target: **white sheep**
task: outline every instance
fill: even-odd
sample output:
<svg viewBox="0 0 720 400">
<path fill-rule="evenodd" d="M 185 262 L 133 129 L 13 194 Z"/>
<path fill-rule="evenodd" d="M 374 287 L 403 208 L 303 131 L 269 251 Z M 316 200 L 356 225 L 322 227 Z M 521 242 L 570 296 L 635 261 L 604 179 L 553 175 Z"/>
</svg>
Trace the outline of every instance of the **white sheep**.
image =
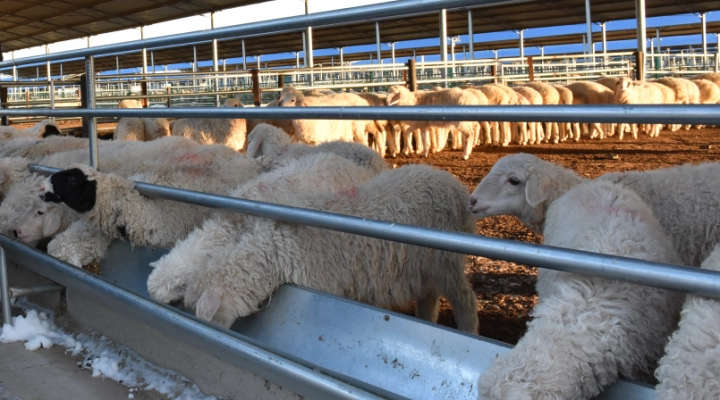
<svg viewBox="0 0 720 400">
<path fill-rule="evenodd" d="M 542 104 L 547 105 L 553 105 L 560 104 L 561 99 L 559 90 L 548 83 L 542 82 L 531 82 L 524 85 L 535 90 L 542 96 Z M 552 139 L 554 143 L 559 143 L 559 124 L 552 122 L 546 122 L 544 130 L 544 141 L 547 143 Z"/>
<path fill-rule="evenodd" d="M 144 100 L 134 99 L 123 99 L 118 103 L 117 108 L 121 109 L 138 108 L 144 108 L 144 103 L 143 105 Z"/>
<path fill-rule="evenodd" d="M 688 295 L 682 310 L 679 328 L 675 331 L 665 349 L 665 353 L 654 374 L 659 383 L 656 387 L 657 400 L 694 399 L 720 399 L 720 363 L 717 352 L 720 347 L 720 301 L 700 296 Z M 709 256 L 702 264 L 702 269 L 720 271 L 720 246 L 716 246 Z"/>
<path fill-rule="evenodd" d="M 577 82 L 564 86 L 572 92 L 572 98 L 573 104 L 614 104 L 614 98 L 613 91 L 598 83 L 592 82 Z M 598 136 L 602 139 L 606 135 L 600 123 L 592 123 L 590 131 L 590 137 L 594 138 Z M 574 141 L 578 142 L 581 136 L 580 123 L 574 123 L 575 135 Z"/>
<path fill-rule="evenodd" d="M 259 201 L 268 201 L 278 204 L 288 204 L 296 206 L 308 206 L 313 205 L 299 202 L 298 197 L 304 193 L 318 194 L 328 192 L 333 193 L 349 190 L 375 176 L 375 172 L 359 166 L 349 160 L 334 154 L 323 154 L 317 153 L 297 158 L 288 159 L 285 164 L 273 171 L 262 174 L 231 192 L 230 196 Z M 250 222 L 255 220 L 251 217 L 219 211 L 174 247 L 172 252 L 153 264 L 155 268 L 148 281 L 149 292 L 158 300 L 166 302 L 182 298 L 180 288 L 185 286 L 192 275 L 192 270 L 220 247 L 235 245 L 240 234 L 245 231 L 251 229 Z"/>
<path fill-rule="evenodd" d="M 542 130 L 542 124 L 535 122 L 525 123 L 520 125 L 520 139 L 517 141 L 522 145 L 539 143 L 541 135 L 543 135 Z M 532 87 L 526 86 L 512 88 L 529 103 L 527 104 L 538 105 L 544 105 L 544 99 L 542 95 Z M 549 140 L 550 136 L 549 132 L 545 134 L 545 138 Z M 548 129 L 552 129 L 551 125 Z"/>
<path fill-rule="evenodd" d="M 512 399 L 590 399 L 621 376 L 639 379 L 650 375 L 662 353 L 668 336 L 676 326 L 682 295 L 670 291 L 576 274 L 541 269 L 538 278 L 538 303 L 534 308 L 527 332 L 510 352 L 498 357 L 479 379 L 480 398 L 499 400 Z M 556 200 L 548 210 L 543 243 L 547 245 L 664 263 L 679 264 L 680 260 L 652 211 L 631 189 L 605 181 L 589 181 L 575 187 Z"/>
<path fill-rule="evenodd" d="M 248 147 L 246 153 L 248 157 L 259 160 L 262 165 L 270 169 L 283 165 L 287 159 L 300 157 L 317 153 L 333 153 L 344 157 L 352 161 L 357 165 L 378 173 L 389 168 L 389 166 L 380 155 L 367 147 L 358 143 L 345 142 L 339 141 L 323 143 L 317 146 L 313 146 L 298 142 L 292 142 L 289 136 L 279 128 L 266 124 L 259 124 L 248 136 Z"/>
<path fill-rule="evenodd" d="M 662 89 L 653 83 L 639 81 L 635 82 L 625 77 L 618 79 L 616 89 L 614 95 L 614 102 L 617 104 L 662 104 L 665 98 Z M 662 125 L 660 124 L 649 124 L 644 126 L 650 137 L 654 137 L 658 136 Z M 637 131 L 633 129 L 633 139 L 637 139 Z M 624 129 L 621 127 L 619 139 L 622 139 Z"/>
<path fill-rule="evenodd" d="M 654 211 L 685 265 L 698 267 L 720 240 L 720 218 L 708 210 L 720 209 L 720 163 L 705 163 L 697 165 L 684 165 L 648 171 L 636 171 L 608 173 L 596 179 L 625 185 L 635 191 Z M 515 154 L 500 159 L 470 196 L 470 206 L 477 219 L 497 215 L 515 215 L 528 227 L 538 233 L 542 232 L 547 208 L 556 199 L 572 187 L 584 181 L 574 171 L 561 167 L 528 154 Z"/>
<path fill-rule="evenodd" d="M 425 92 L 411 92 L 403 86 L 395 85 L 390 88 L 387 97 L 388 105 L 399 105 L 410 106 L 421 105 L 425 106 L 452 105 L 479 105 L 478 97 L 459 88 Z M 402 121 L 406 135 L 406 142 L 410 139 L 406 132 L 423 131 L 423 142 L 424 156 L 427 157 L 430 149 L 430 137 L 429 130 L 436 128 L 453 130 L 459 132 L 463 139 L 464 147 L 462 158 L 468 160 L 475 140 L 476 122 L 470 121 Z"/>
<path fill-rule="evenodd" d="M 358 120 L 328 120 L 296 119 L 292 122 L 297 139 L 308 144 L 318 144 L 326 142 L 339 140 L 349 142 L 354 141 L 368 146 L 367 124 L 374 124 L 374 121 Z M 357 95 L 350 93 L 342 93 L 320 96 L 306 96 L 297 92 L 290 92 L 285 97 L 281 105 L 286 107 L 356 106 L 369 106 L 368 101 Z"/>
<path fill-rule="evenodd" d="M 190 118 L 186 119 L 179 119 L 173 122 L 172 126 L 171 135 L 189 138 L 201 144 L 223 144 L 236 150 L 243 150 L 246 145 L 247 124 L 245 119 L 221 118 Z M 225 107 L 242 107 L 242 103 L 231 101 L 226 101 Z"/>
<path fill-rule="evenodd" d="M 139 118 L 121 118 L 118 122 L 113 133 L 113 140 L 117 141 L 121 140 L 136 141 L 145 141 L 145 128 L 143 120 Z"/>
<path fill-rule="evenodd" d="M 37 123 L 31 127 L 22 129 L 12 126 L 0 126 L 0 140 L 5 140 L 29 137 L 27 138 L 45 138 L 51 136 L 61 136 L 62 133 L 59 127 L 53 122 L 49 120 L 45 120 Z"/>
<path fill-rule="evenodd" d="M 563 86 L 559 85 L 553 85 L 553 88 L 556 89 L 559 95 L 559 100 L 558 104 L 567 105 L 573 104 L 573 95 L 572 91 Z M 559 136 L 559 140 L 563 142 L 572 137 L 572 124 L 567 122 L 559 124 L 559 128 L 557 132 Z M 578 132 L 577 141 L 581 138 Z"/>
<path fill-rule="evenodd" d="M 501 85 L 487 84 L 476 88 L 485 94 L 489 105 L 506 105 L 515 104 L 513 96 Z M 498 145 L 506 145 L 509 143 L 510 129 L 509 123 L 505 122 L 491 122 L 492 136 L 492 142 L 486 142 Z M 505 141 L 507 138 L 507 144 Z"/>
<path fill-rule="evenodd" d="M 163 302 L 184 297 L 185 305 L 194 308 L 198 317 L 229 327 L 236 318 L 249 315 L 283 283 L 293 283 L 383 307 L 402 306 L 417 300 L 417 316 L 429 320 L 437 319 L 439 295 L 445 296 L 452 303 L 459 329 L 477 334 L 476 297 L 465 276 L 463 255 L 393 242 L 261 219 L 256 219 L 252 230 L 239 235 L 232 246 L 221 245 L 208 252 L 208 257 L 196 263 L 192 277 L 183 276 L 178 280 L 149 278 L 148 289 L 153 297 Z M 468 198 L 466 190 L 451 174 L 422 165 L 413 165 L 387 171 L 358 186 L 340 193 L 300 194 L 293 198 L 293 203 L 329 212 L 339 212 L 360 217 L 471 233 L 476 227 L 462 201 Z M 171 252 L 155 264 L 157 269 L 172 271 L 172 263 L 165 264 L 164 258 L 183 259 L 197 253 L 187 250 Z"/>
<path fill-rule="evenodd" d="M 386 153 L 386 145 L 388 141 L 389 134 L 392 141 L 395 135 L 394 124 L 392 121 L 384 120 L 374 120 L 373 123 L 366 123 L 366 132 L 373 136 L 373 143 L 374 147 L 379 154 L 384 157 Z M 387 105 L 387 93 L 360 92 L 362 93 L 353 93 L 365 100 L 369 106 L 374 106 L 378 107 Z"/>
</svg>

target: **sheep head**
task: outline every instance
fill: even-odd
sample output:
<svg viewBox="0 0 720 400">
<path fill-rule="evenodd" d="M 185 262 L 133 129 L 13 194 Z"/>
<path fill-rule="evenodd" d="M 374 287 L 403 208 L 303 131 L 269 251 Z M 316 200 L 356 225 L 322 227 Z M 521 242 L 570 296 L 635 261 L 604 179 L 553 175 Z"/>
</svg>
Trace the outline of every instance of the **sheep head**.
<svg viewBox="0 0 720 400">
<path fill-rule="evenodd" d="M 537 232 L 541 232 L 546 210 L 550 203 L 570 187 L 580 182 L 581 178 L 570 171 L 540 159 L 532 155 L 520 153 L 504 157 L 496 163 L 471 195 L 469 209 L 478 219 L 499 215 L 512 215 L 518 217 L 527 226 Z"/>
<path fill-rule="evenodd" d="M 84 171 L 79 168 L 74 168 L 58 172 L 52 175 L 44 181 L 42 193 L 39 197 L 46 202 L 64 203 L 74 210 L 81 213 L 89 211 L 95 206 L 97 191 L 97 183 L 94 177 L 90 174 L 89 170 Z"/>
<path fill-rule="evenodd" d="M 403 86 L 395 85 L 390 88 L 387 95 L 386 100 L 387 105 L 391 106 L 398 105 L 417 105 L 417 99 L 413 93 Z"/>
<path fill-rule="evenodd" d="M 34 199 L 29 209 L 23 215 L 17 223 L 15 223 L 11 230 L 16 239 L 30 246 L 35 246 L 41 239 L 51 237 L 58 233 L 62 224 L 62 212 L 57 206 L 41 201 L 38 199 Z"/>
<path fill-rule="evenodd" d="M 305 96 L 298 92 L 293 92 L 289 92 L 283 97 L 281 99 L 279 106 L 288 107 L 300 106 L 304 106 Z"/>
<path fill-rule="evenodd" d="M 626 77 L 624 77 L 617 80 L 616 84 L 615 93 L 615 102 L 619 104 L 629 104 L 632 100 L 635 93 L 632 89 L 634 85 L 633 81 Z"/>
<path fill-rule="evenodd" d="M 62 136 L 62 133 L 57 126 L 51 123 L 49 123 L 44 126 L 44 130 L 42 134 L 41 135 L 42 138 L 46 138 L 50 136 Z"/>
</svg>

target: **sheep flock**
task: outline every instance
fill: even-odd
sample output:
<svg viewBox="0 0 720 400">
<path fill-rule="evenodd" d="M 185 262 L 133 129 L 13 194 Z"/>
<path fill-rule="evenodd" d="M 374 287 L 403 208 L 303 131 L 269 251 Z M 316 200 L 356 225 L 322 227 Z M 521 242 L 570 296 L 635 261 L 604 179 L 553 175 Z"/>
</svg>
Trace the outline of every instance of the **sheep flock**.
<svg viewBox="0 0 720 400">
<path fill-rule="evenodd" d="M 426 157 L 447 147 L 460 150 L 465 161 L 477 146 L 506 146 L 631 136 L 658 137 L 663 126 L 655 124 L 559 123 L 483 121 L 286 120 L 122 118 L 111 140 L 99 141 L 99 168 L 89 168 L 88 139 L 61 136 L 60 128 L 46 120 L 29 129 L 0 127 L 0 231 L 79 268 L 102 260 L 113 239 L 170 250 L 153 264 L 147 282 L 148 293 L 159 303 L 181 303 L 196 316 L 224 328 L 260 310 L 282 284 L 291 283 L 387 309 L 402 309 L 414 303 L 416 318 L 437 322 L 441 296 L 451 305 L 458 330 L 478 335 L 477 296 L 466 273 L 466 255 L 293 224 L 143 196 L 134 188 L 135 181 L 473 235 L 480 219 L 501 215 L 514 216 L 551 246 L 720 271 L 720 163 L 689 164 L 647 171 L 610 172 L 592 180 L 531 154 L 515 153 L 501 158 L 471 193 L 453 174 L 424 164 L 394 166 L 385 159 L 415 153 Z M 591 399 L 622 376 L 655 384 L 658 399 L 718 399 L 720 395 L 720 364 L 714 352 L 720 351 L 720 300 L 588 276 L 540 269 L 536 286 L 538 300 L 524 336 L 511 351 L 496 358 L 477 380 L 479 399 Z M 386 94 L 283 89 L 269 107 L 348 106 L 622 104 L 714 104 L 720 102 L 720 74 L 707 74 L 690 79 L 670 78 L 638 83 L 624 77 L 557 85 L 536 82 L 512 87 L 496 84 L 412 92 L 402 86 L 391 86 Z M 42 164 L 62 169 L 47 178 L 27 171 L 27 164 Z M 137 108 L 143 105 L 128 99 L 120 108 Z M 224 107 L 243 107 L 239 101 L 228 98 Z M 670 131 L 700 127 L 668 125 Z"/>
</svg>

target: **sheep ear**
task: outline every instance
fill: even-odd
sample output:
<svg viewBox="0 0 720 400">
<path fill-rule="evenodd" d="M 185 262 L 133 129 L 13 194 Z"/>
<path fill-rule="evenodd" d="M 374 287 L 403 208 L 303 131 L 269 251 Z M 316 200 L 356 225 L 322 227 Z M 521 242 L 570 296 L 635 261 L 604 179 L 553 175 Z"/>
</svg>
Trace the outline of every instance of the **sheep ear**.
<svg viewBox="0 0 720 400">
<path fill-rule="evenodd" d="M 531 207 L 535 207 L 547 199 L 548 197 L 551 181 L 547 176 L 534 174 L 529 177 L 526 183 L 525 192 L 527 202 Z"/>
<path fill-rule="evenodd" d="M 397 105 L 400 100 L 400 93 L 389 93 L 387 96 L 386 100 L 388 105 L 392 106 L 393 105 Z"/>
<path fill-rule="evenodd" d="M 44 237 L 50 237 L 54 235 L 60 228 L 61 222 L 61 217 L 59 209 L 54 207 L 50 207 L 46 213 L 45 216 L 42 229 Z"/>
<path fill-rule="evenodd" d="M 252 139 L 249 143 L 246 152 L 246 156 L 252 158 L 256 158 L 261 155 L 260 153 L 260 149 L 262 145 L 264 139 L 264 135 L 254 135 Z"/>
<path fill-rule="evenodd" d="M 198 301 L 196 307 L 196 316 L 199 318 L 210 322 L 221 305 L 222 293 L 220 289 L 214 287 L 210 287 L 203 292 Z"/>
</svg>

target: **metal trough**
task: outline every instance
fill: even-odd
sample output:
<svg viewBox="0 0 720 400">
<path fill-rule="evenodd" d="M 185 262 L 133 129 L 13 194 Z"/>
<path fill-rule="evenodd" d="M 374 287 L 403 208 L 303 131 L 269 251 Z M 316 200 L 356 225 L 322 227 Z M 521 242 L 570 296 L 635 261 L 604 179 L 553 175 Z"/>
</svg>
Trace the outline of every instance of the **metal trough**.
<svg viewBox="0 0 720 400">
<path fill-rule="evenodd" d="M 477 399 L 477 379 L 497 355 L 509 351 L 510 346 L 389 311 L 297 286 L 285 285 L 276 292 L 263 310 L 250 317 L 238 320 L 229 331 L 201 322 L 186 311 L 151 301 L 146 288 L 146 279 L 151 270 L 148 264 L 165 254 L 166 250 L 137 247 L 133 249 L 127 242 L 114 241 L 101 265 L 102 278 L 70 266 L 35 250 L 0 235 L 0 244 L 6 249 L 9 260 L 66 286 L 68 311 L 75 320 L 130 348 L 156 364 L 183 374 L 196 383 L 205 393 L 223 397 L 267 399 L 308 397 L 313 398 L 348 398 Z M 619 399 L 642 400 L 655 398 L 653 387 L 640 383 L 622 380 L 606 390 L 598 399 Z"/>
</svg>

